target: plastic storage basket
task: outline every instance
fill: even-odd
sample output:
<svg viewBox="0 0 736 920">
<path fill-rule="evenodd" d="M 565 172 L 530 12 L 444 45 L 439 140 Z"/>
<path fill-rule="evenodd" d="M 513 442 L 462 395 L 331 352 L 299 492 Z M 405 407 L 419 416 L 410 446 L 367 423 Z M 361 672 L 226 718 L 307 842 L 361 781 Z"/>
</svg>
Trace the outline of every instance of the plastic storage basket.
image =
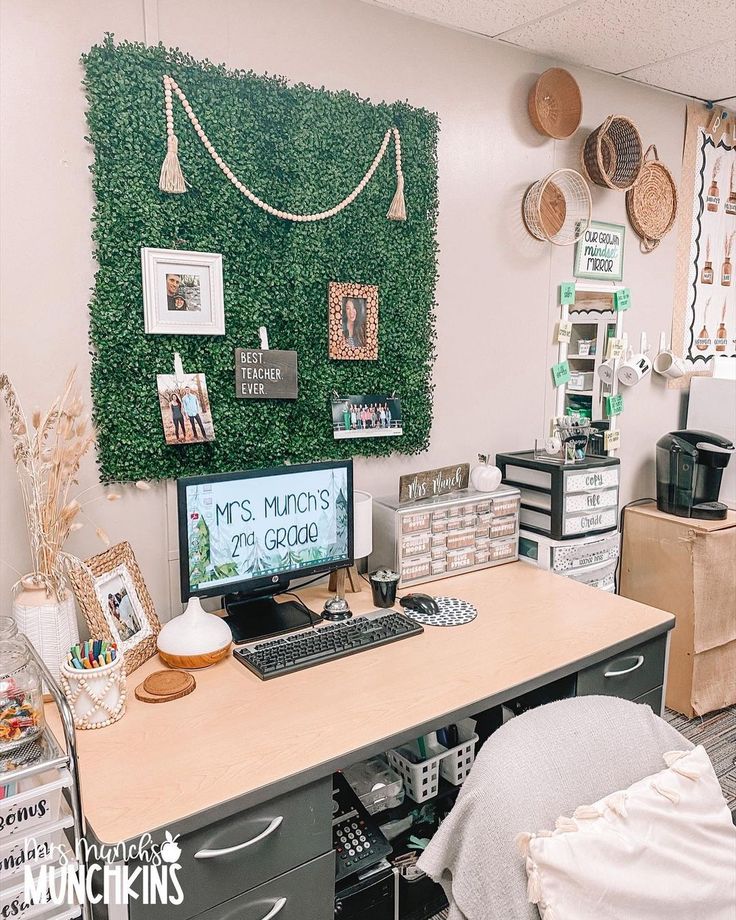
<svg viewBox="0 0 736 920">
<path fill-rule="evenodd" d="M 383 757 L 376 757 L 353 765 L 345 769 L 344 773 L 345 777 L 371 816 L 387 809 L 398 807 L 404 801 L 404 793 L 402 777 L 391 768 Z"/>
<path fill-rule="evenodd" d="M 464 720 L 457 723 L 461 740 L 459 744 L 447 749 L 436 740 L 436 733 L 428 734 L 426 746 L 430 756 L 421 761 L 419 747 L 416 741 L 403 745 L 400 749 L 390 750 L 387 754 L 390 764 L 402 776 L 407 795 L 415 802 L 420 803 L 428 800 L 438 795 L 440 776 L 455 785 L 461 784 L 470 772 L 475 756 L 475 746 L 478 740 L 473 720 Z"/>
</svg>

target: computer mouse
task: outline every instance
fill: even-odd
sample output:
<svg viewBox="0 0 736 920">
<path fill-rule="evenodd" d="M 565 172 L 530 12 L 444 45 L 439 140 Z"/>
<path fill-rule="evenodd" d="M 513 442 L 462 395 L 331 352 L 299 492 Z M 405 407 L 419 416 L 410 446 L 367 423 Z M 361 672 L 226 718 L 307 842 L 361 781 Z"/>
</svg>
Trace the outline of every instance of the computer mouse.
<svg viewBox="0 0 736 920">
<path fill-rule="evenodd" d="M 428 615 L 433 615 L 439 613 L 439 609 L 436 600 L 428 595 L 416 593 L 418 594 L 410 594 L 405 596 L 400 599 L 400 605 L 410 611 L 414 611 Z"/>
</svg>

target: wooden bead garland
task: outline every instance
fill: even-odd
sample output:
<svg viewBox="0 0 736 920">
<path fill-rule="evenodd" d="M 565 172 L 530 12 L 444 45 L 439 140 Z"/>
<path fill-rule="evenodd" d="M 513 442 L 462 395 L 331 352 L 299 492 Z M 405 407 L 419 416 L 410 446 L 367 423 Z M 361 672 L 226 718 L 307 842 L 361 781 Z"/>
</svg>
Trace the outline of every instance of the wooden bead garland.
<svg viewBox="0 0 736 920">
<path fill-rule="evenodd" d="M 308 222 L 326 219 L 334 216 L 353 203 L 371 179 L 385 154 L 392 135 L 394 140 L 397 181 L 396 192 L 387 213 L 387 219 L 406 221 L 406 209 L 404 195 L 404 180 L 401 161 L 401 143 L 398 128 L 393 126 L 387 130 L 377 154 L 363 178 L 352 192 L 339 203 L 330 209 L 311 214 L 296 214 L 276 209 L 259 198 L 239 180 L 219 154 L 207 136 L 184 93 L 172 77 L 165 75 L 163 79 L 167 135 L 167 153 L 161 168 L 159 187 L 164 192 L 178 194 L 186 192 L 187 183 L 183 175 L 178 158 L 178 139 L 174 130 L 172 92 L 176 94 L 197 135 L 207 151 L 229 181 L 256 206 L 274 216 L 295 222 Z"/>
</svg>

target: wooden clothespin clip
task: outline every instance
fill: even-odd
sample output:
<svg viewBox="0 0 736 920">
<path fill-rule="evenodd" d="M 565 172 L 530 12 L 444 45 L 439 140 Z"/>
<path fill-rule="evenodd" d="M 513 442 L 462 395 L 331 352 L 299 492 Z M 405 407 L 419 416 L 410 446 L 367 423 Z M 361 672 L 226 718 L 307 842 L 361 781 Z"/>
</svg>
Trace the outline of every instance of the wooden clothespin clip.
<svg viewBox="0 0 736 920">
<path fill-rule="evenodd" d="M 264 326 L 259 327 L 260 345 L 261 350 L 269 350 L 269 343 L 267 330 L 268 329 Z"/>
<path fill-rule="evenodd" d="M 175 351 L 174 356 L 174 374 L 176 379 L 181 379 L 185 376 L 183 368 L 182 360 L 179 353 Z"/>
</svg>

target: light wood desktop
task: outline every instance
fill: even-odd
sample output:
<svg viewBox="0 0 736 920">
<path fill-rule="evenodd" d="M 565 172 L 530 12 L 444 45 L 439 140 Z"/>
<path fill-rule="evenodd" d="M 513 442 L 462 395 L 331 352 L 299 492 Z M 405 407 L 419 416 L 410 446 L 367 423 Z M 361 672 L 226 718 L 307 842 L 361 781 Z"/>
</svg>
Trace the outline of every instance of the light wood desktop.
<svg viewBox="0 0 736 920">
<path fill-rule="evenodd" d="M 460 597 L 477 605 L 478 617 L 470 624 L 452 628 L 426 628 L 424 634 L 264 682 L 229 656 L 216 666 L 196 673 L 197 687 L 189 696 L 159 706 L 136 701 L 133 687 L 162 665 L 157 656 L 129 676 L 127 713 L 119 722 L 102 730 L 77 733 L 83 803 L 90 835 L 106 843 L 137 840 L 144 833 L 169 828 L 183 834 L 202 827 L 216 814 L 217 821 L 323 777 L 340 768 L 426 732 L 601 661 L 672 629 L 672 614 L 590 588 L 523 563 L 511 564 L 431 583 L 426 593 Z M 319 611 L 327 595 L 325 586 L 316 586 L 299 593 L 312 610 Z M 368 587 L 362 593 L 348 595 L 355 614 L 374 609 Z M 58 734 L 54 710 L 47 706 L 47 717 Z"/>
</svg>

